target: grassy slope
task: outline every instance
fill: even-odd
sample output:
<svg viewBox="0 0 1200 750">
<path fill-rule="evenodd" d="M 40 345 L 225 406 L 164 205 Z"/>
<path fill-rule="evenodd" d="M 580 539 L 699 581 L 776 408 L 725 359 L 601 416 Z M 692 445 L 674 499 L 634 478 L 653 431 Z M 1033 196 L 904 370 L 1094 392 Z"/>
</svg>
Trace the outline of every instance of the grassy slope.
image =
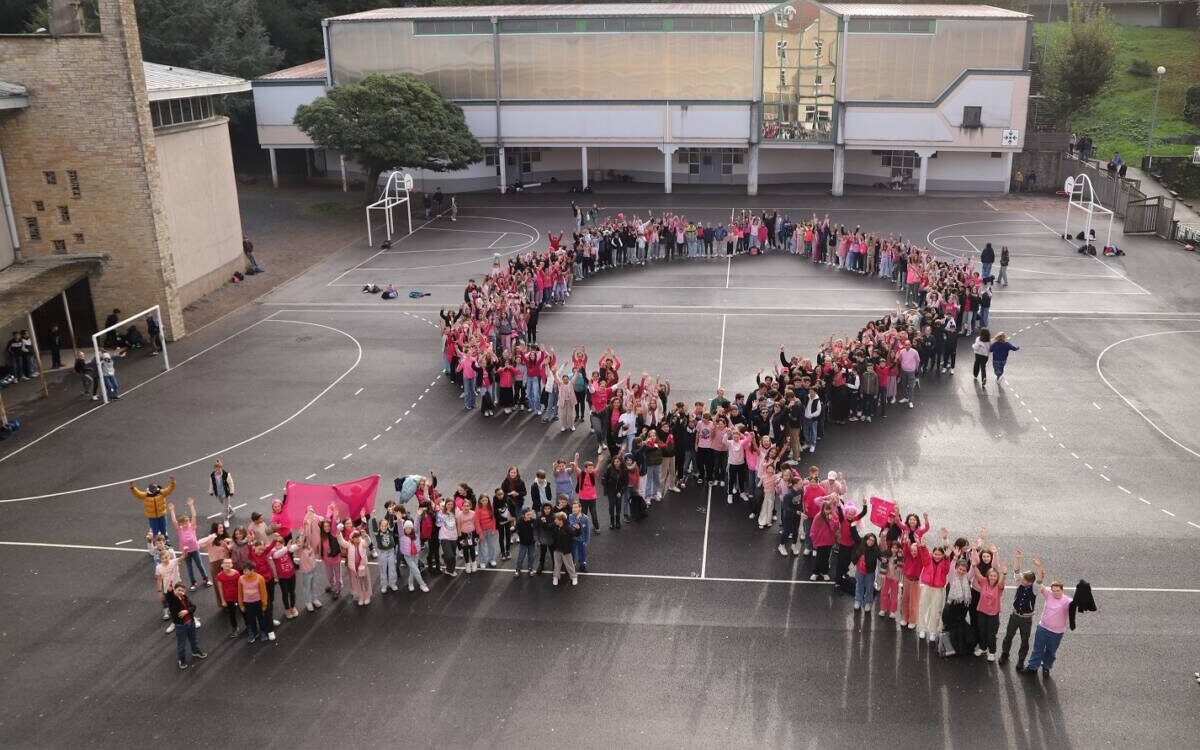
<svg viewBox="0 0 1200 750">
<path fill-rule="evenodd" d="M 1095 156 L 1105 159 L 1118 150 L 1129 163 L 1137 164 L 1144 152 L 1154 98 L 1154 79 L 1132 75 L 1127 71 L 1134 60 L 1147 60 L 1152 68 L 1162 65 L 1168 69 L 1162 83 L 1155 133 L 1154 155 L 1167 156 L 1191 155 L 1193 147 L 1185 144 L 1163 144 L 1161 138 L 1191 134 L 1200 135 L 1200 127 L 1188 124 L 1182 117 L 1186 89 L 1191 85 L 1200 85 L 1200 32 L 1191 29 L 1151 28 L 1116 26 L 1118 63 L 1114 79 L 1087 112 L 1076 116 L 1071 126 L 1075 133 L 1091 135 L 1096 145 Z M 1045 24 L 1036 24 L 1035 31 L 1039 37 L 1045 32 Z"/>
</svg>

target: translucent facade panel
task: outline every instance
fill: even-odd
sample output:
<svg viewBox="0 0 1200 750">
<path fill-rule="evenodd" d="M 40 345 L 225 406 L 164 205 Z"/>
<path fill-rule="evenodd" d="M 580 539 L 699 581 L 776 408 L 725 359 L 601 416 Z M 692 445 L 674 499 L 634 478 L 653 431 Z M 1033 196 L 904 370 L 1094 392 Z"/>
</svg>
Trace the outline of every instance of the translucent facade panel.
<svg viewBox="0 0 1200 750">
<path fill-rule="evenodd" d="M 778 140 L 830 141 L 834 137 L 833 130 L 838 39 L 838 17 L 810 3 L 798 2 L 780 7 L 762 17 L 763 37 L 763 86 L 762 135 L 764 139 Z"/>
<path fill-rule="evenodd" d="M 933 101 L 967 69 L 1023 70 L 1027 24 L 1023 21 L 938 19 L 935 34 L 871 33 L 852 33 L 847 38 L 844 75 L 846 84 L 845 98 L 849 101 Z"/>
<path fill-rule="evenodd" d="M 411 73 L 427 81 L 445 97 L 456 100 L 495 99 L 493 70 L 494 56 L 491 34 L 439 35 L 414 35 L 411 21 L 366 23 L 330 23 L 329 28 L 334 83 L 354 82 L 372 73 Z"/>
<path fill-rule="evenodd" d="M 574 99 L 579 100 L 622 100 L 679 99 L 751 101 L 754 35 L 742 33 L 659 33 L 647 32 L 636 34 L 503 34 L 500 38 L 503 99 L 524 100 Z"/>
</svg>

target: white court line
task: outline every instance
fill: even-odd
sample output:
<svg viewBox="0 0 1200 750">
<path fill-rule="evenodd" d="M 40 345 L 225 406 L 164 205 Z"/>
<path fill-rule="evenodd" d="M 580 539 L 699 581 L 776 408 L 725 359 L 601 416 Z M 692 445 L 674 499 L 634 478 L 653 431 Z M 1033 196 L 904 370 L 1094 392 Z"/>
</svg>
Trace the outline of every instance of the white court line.
<svg viewBox="0 0 1200 750">
<path fill-rule="evenodd" d="M 999 212 L 999 209 L 998 209 L 991 203 L 987 200 L 985 198 L 982 202 L 989 208 L 993 211 L 995 212 Z"/>
<path fill-rule="evenodd" d="M 453 247 L 442 247 L 398 250 L 389 249 L 379 254 L 381 256 L 404 255 L 416 254 L 462 252 L 472 251 L 501 250 L 515 249 L 521 245 L 490 245 L 488 246 Z M 507 232 L 506 234 L 529 238 L 526 233 Z M 372 270 L 365 267 L 361 267 L 356 270 Z"/>
<path fill-rule="evenodd" d="M 314 472 L 315 473 L 311 473 L 305 477 L 306 481 L 311 479 L 317 476 L 318 475 Z"/>
<path fill-rule="evenodd" d="M 358 396 L 364 389 L 365 388 L 361 387 L 359 389 L 355 391 L 354 396 Z"/>
<path fill-rule="evenodd" d="M 216 512 L 218 513 L 211 514 L 207 516 L 207 520 L 211 520 L 220 517 L 222 514 L 222 512 Z"/>
<path fill-rule="evenodd" d="M 359 446 L 357 450 L 361 451 L 362 450 L 366 448 L 368 444 L 366 443 L 364 443 Z"/>
<path fill-rule="evenodd" d="M 325 286 L 331 286 L 347 274 L 361 266 L 386 251 L 386 249 L 383 249 L 373 254 L 349 269 L 345 270 Z M 421 224 L 412 232 L 404 237 L 394 240 L 397 242 L 401 242 L 427 226 L 427 225 L 436 220 L 440 216 L 435 216 Z"/>
<path fill-rule="evenodd" d="M 501 233 L 499 237 L 490 244 L 487 249 L 491 249 L 508 233 L 504 232 L 506 233 Z"/>
<path fill-rule="evenodd" d="M 192 355 L 177 364 L 169 370 L 165 370 L 129 388 L 121 388 L 125 395 L 171 372 L 213 349 L 246 332 L 260 324 L 269 320 L 281 311 L 276 312 L 247 326 Z M 78 420 L 104 407 L 104 405 L 98 405 L 66 421 L 40 436 L 27 442 L 20 447 L 0 458 L 0 463 L 7 460 Z"/>
<path fill-rule="evenodd" d="M 728 289 L 730 288 L 731 274 L 732 260 L 732 256 L 727 257 L 727 271 L 725 284 L 725 288 Z"/>
<path fill-rule="evenodd" d="M 272 497 L 272 493 L 269 493 L 262 496 L 260 496 L 259 500 L 264 500 L 268 499 Z"/>
<path fill-rule="evenodd" d="M 1097 410 L 1101 410 L 1101 408 L 1097 403 L 1093 401 L 1092 404 Z"/>
<path fill-rule="evenodd" d="M 231 507 L 231 510 L 235 510 L 235 511 L 240 509 L 246 507 L 247 503 L 244 503 L 234 506 Z"/>
<path fill-rule="evenodd" d="M 342 460 L 347 460 L 351 458 L 353 454 L 351 453 L 349 453 L 344 456 L 343 456 Z"/>
<path fill-rule="evenodd" d="M 1152 504 L 1150 502 L 1142 497 L 1138 496 L 1138 500 L 1144 504 L 1148 505 Z"/>
<path fill-rule="evenodd" d="M 700 576 L 702 579 L 706 577 L 706 570 L 709 530 L 711 514 L 712 486 L 710 485 L 708 489 L 706 505 L 705 524 L 702 553 L 702 562 Z"/>
<path fill-rule="evenodd" d="M 722 318 L 722 324 L 720 345 L 719 366 L 717 382 L 719 389 L 723 376 L 723 356 L 726 333 L 726 328 L 727 316 L 723 315 Z"/>
<path fill-rule="evenodd" d="M 124 539 L 126 540 L 119 541 L 114 544 L 119 545 L 123 545 L 132 543 L 133 539 Z"/>
<path fill-rule="evenodd" d="M 371 439 L 374 441 L 378 440 L 380 439 L 382 435 L 381 434 L 377 434 Z"/>
<path fill-rule="evenodd" d="M 357 355 L 353 364 L 298 410 L 275 425 L 241 441 L 190 461 L 157 471 L 130 478 L 98 485 L 33 496 L 0 500 L 1 504 L 44 499 L 81 493 L 123 485 L 152 477 L 171 474 L 180 469 L 188 467 L 231 451 L 254 441 L 288 424 L 306 411 L 358 367 L 363 355 L 362 345 L 356 338 L 342 330 L 322 324 L 305 321 L 264 318 L 261 322 L 285 323 L 314 326 L 327 329 L 343 335 L 350 339 L 356 345 Z"/>
<path fill-rule="evenodd" d="M 1176 517 L 1176 514 L 1164 508 L 1160 508 L 1160 511 L 1167 515 L 1171 517 Z"/>
<path fill-rule="evenodd" d="M 967 235 L 960 235 L 964 241 L 966 241 L 971 247 L 973 251 L 977 253 L 981 252 L 979 248 L 969 239 Z"/>
<path fill-rule="evenodd" d="M 498 232 L 491 230 L 477 230 L 460 228 L 438 227 L 427 227 L 428 231 L 445 231 L 480 234 L 497 234 Z M 487 217 L 470 217 L 473 218 L 489 218 Z"/>
<path fill-rule="evenodd" d="M 1092 255 L 1085 256 L 1097 262 L 1147 295 L 1151 295 L 1151 293 L 1143 287 L 1130 279 L 1123 273 L 1117 269 L 1111 266 L 1099 257 Z M 1066 239 L 1056 230 L 1049 226 L 1029 212 L 1025 212 L 1029 217 L 1050 231 L 1059 239 L 1066 243 L 1073 248 L 1075 247 L 1072 241 Z"/>
<path fill-rule="evenodd" d="M 1154 336 L 1183 333 L 1188 334 L 1200 334 L 1200 329 L 1192 330 L 1178 330 L 1148 333 L 1126 338 L 1111 344 L 1101 351 L 1096 360 L 1095 367 L 1102 381 L 1117 395 L 1139 416 L 1165 438 L 1194 457 L 1200 458 L 1200 453 L 1185 445 L 1167 433 L 1118 390 L 1113 385 L 1104 374 L 1101 367 L 1101 362 L 1104 356 L 1113 348 L 1127 342 Z"/>
<path fill-rule="evenodd" d="M 681 575 L 599 572 L 588 572 L 578 574 L 583 577 L 700 582 L 709 583 L 772 584 L 814 586 L 833 586 L 831 582 L 814 582 L 804 579 L 788 579 L 713 577 L 700 578 L 694 575 L 687 576 Z M 144 549 L 109 546 L 15 541 L 0 541 L 0 546 L 51 549 L 65 549 L 93 551 L 135 553 L 142 555 L 147 554 Z M 1136 593 L 1200 594 L 1200 588 L 1120 587 L 1109 587 L 1093 586 L 1092 591 Z M 487 572 L 505 574 L 511 576 L 512 570 L 504 568 L 481 568 L 480 572 Z M 370 561 L 369 565 L 377 565 L 376 561 Z M 1069 585 L 1067 590 L 1074 590 Z"/>
<path fill-rule="evenodd" d="M 328 465 L 323 468 L 323 471 L 327 471 L 331 469 L 335 466 L 336 466 L 336 462 Z"/>
</svg>

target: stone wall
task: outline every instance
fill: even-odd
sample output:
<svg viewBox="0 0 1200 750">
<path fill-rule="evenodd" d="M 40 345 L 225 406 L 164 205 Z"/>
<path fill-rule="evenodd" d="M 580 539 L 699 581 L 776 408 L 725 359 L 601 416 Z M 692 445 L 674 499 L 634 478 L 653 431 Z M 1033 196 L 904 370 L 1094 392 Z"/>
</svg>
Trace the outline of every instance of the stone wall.
<svg viewBox="0 0 1200 750">
<path fill-rule="evenodd" d="M 1037 175 L 1035 191 L 1053 193 L 1061 189 L 1061 185 L 1057 180 L 1064 154 L 1060 151 L 1023 151 L 1013 155 L 1013 176 L 1018 171 L 1027 176 L 1031 170 Z"/>
<path fill-rule="evenodd" d="M 158 303 L 162 308 L 162 322 L 169 339 L 183 336 L 184 326 L 164 209 L 133 0 L 99 0 L 100 34 L 0 36 L 0 69 L 3 79 L 28 88 L 30 107 L 0 118 L 0 136 L 24 258 L 80 252 L 108 254 L 101 273 L 90 280 L 98 321 L 115 307 L 129 314 Z M 39 239 L 32 238 L 26 218 L 37 219 Z"/>
</svg>

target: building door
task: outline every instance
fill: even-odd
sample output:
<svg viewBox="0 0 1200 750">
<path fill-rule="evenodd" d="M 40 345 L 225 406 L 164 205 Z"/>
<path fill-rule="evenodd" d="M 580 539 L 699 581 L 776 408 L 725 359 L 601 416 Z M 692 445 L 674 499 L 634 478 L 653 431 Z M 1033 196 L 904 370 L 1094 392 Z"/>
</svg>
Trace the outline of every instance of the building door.
<svg viewBox="0 0 1200 750">
<path fill-rule="evenodd" d="M 687 165 L 687 184 L 733 184 L 734 164 L 742 164 L 744 151 L 740 149 L 702 148 L 680 148 L 676 154 L 679 165 Z"/>
<path fill-rule="evenodd" d="M 711 149 L 704 149 L 700 155 L 699 184 L 722 184 L 721 158 L 721 154 L 719 150 Z"/>
</svg>

